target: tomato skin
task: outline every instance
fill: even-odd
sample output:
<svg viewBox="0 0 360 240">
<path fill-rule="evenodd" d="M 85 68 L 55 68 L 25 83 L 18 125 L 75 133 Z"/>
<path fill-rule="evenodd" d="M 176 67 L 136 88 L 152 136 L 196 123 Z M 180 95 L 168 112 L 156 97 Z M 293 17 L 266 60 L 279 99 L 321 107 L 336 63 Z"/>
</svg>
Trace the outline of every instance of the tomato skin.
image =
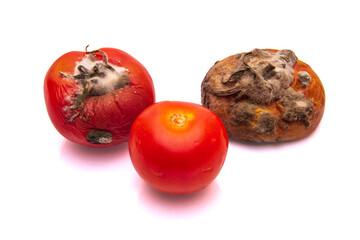
<svg viewBox="0 0 360 240">
<path fill-rule="evenodd" d="M 129 136 L 131 125 L 139 113 L 155 102 L 155 93 L 153 83 L 150 75 L 143 65 L 134 58 L 125 52 L 114 48 L 101 48 L 100 50 L 106 53 L 109 63 L 125 68 L 129 71 L 128 78 L 130 85 L 124 88 L 116 90 L 102 96 L 91 96 L 86 99 L 82 110 L 84 118 L 78 116 L 71 121 L 68 121 L 75 112 L 75 109 L 72 113 L 67 110 L 72 104 L 68 99 L 75 98 L 76 93 L 79 89 L 79 85 L 76 81 L 63 76 L 58 72 L 63 72 L 73 76 L 76 65 L 89 53 L 76 51 L 66 53 L 57 59 L 49 69 L 45 77 L 44 84 L 44 94 L 47 110 L 50 118 L 53 124 L 60 134 L 69 140 L 86 146 L 95 147 L 107 147 L 117 145 L 127 141 Z M 88 133 L 93 130 L 103 130 L 111 133 L 113 139 L 111 143 L 100 144 L 92 143 L 87 140 Z M 100 53 L 94 53 L 96 60 L 104 60 L 103 55 Z"/>
<path fill-rule="evenodd" d="M 138 173 L 149 185 L 162 192 L 173 194 L 188 194 L 198 191 L 211 183 L 219 173 L 224 163 L 228 147 L 228 138 L 226 130 L 222 122 L 218 116 L 205 107 L 193 103 L 181 102 L 172 102 L 167 101 L 156 103 L 145 110 L 139 115 L 132 126 L 129 141 L 129 150 L 131 159 L 135 169 Z M 187 117 L 185 125 L 180 127 L 172 123 L 171 118 L 175 114 L 180 114 Z"/>
</svg>

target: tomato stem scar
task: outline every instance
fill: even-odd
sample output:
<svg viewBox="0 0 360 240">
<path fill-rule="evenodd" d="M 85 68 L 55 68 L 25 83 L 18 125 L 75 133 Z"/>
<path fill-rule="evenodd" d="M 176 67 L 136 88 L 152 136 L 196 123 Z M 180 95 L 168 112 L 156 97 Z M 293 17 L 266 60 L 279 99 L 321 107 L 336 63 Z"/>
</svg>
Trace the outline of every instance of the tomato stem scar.
<svg viewBox="0 0 360 240">
<path fill-rule="evenodd" d="M 186 124 L 187 120 L 187 116 L 184 115 L 179 113 L 174 113 L 176 114 L 173 114 L 170 118 L 171 123 L 174 125 L 178 127 L 182 127 Z"/>
</svg>

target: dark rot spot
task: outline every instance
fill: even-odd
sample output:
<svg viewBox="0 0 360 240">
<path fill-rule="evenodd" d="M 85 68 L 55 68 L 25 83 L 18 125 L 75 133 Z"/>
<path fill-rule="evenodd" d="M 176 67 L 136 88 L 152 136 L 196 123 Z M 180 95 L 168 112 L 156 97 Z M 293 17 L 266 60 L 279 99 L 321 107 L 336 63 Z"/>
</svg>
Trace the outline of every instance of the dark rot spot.
<svg viewBox="0 0 360 240">
<path fill-rule="evenodd" d="M 91 143 L 98 144 L 104 144 L 111 143 L 113 140 L 112 134 L 109 132 L 102 130 L 91 130 L 87 135 L 87 141 Z"/>
</svg>

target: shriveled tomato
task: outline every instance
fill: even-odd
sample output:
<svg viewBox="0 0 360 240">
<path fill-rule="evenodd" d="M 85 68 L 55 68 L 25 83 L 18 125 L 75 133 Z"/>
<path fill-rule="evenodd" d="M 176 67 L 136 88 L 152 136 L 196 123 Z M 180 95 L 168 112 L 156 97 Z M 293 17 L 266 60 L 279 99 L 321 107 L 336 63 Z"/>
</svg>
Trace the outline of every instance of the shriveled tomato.
<svg viewBox="0 0 360 240">
<path fill-rule="evenodd" d="M 65 54 L 56 60 L 47 72 L 44 83 L 44 92 L 47 111 L 54 126 L 64 137 L 71 141 L 84 145 L 94 147 L 105 147 L 119 144 L 128 140 L 131 125 L 140 112 L 155 102 L 155 94 L 152 80 L 148 72 L 142 64 L 125 52 L 114 48 L 104 48 L 89 52 L 74 51 Z"/>
<path fill-rule="evenodd" d="M 209 185 L 216 177 L 219 173 L 224 163 L 228 147 L 228 138 L 225 127 L 219 117 L 211 111 L 203 106 L 192 103 L 182 102 L 172 102 L 167 101 L 154 104 L 142 112 L 135 121 L 132 127 L 129 140 L 129 150 L 132 162 L 139 175 L 151 186 L 163 192 L 173 194 L 186 194 L 195 192 Z"/>
</svg>

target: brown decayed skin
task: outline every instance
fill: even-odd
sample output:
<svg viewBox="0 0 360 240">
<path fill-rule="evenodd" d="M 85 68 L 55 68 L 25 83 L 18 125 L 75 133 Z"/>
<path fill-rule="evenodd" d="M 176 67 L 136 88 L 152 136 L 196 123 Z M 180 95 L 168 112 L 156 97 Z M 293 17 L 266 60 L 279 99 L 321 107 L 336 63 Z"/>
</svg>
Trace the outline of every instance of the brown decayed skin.
<svg viewBox="0 0 360 240">
<path fill-rule="evenodd" d="M 309 135 L 316 129 L 324 113 L 325 101 L 325 94 L 323 86 L 319 78 L 309 65 L 299 60 L 298 59 L 293 67 L 293 76 L 294 80 L 290 87 L 302 94 L 313 103 L 312 110 L 308 117 L 307 121 L 287 121 L 283 119 L 284 106 L 280 102 L 280 100 L 274 101 L 269 104 L 257 104 L 251 103 L 251 107 L 255 107 L 255 117 L 250 115 L 251 119 L 250 123 L 244 124 L 235 124 L 231 117 L 235 102 L 243 102 L 248 103 L 247 99 L 236 100 L 237 94 L 222 96 L 212 94 L 206 87 L 205 82 L 215 75 L 230 76 L 230 74 L 237 65 L 240 54 L 236 54 L 216 63 L 209 71 L 205 77 L 202 86 L 202 104 L 216 113 L 222 120 L 227 129 L 230 138 L 236 139 L 249 142 L 280 142 L 298 139 Z M 265 113 L 269 113 L 277 119 L 275 131 L 267 130 L 259 130 L 256 125 L 261 115 Z M 310 84 L 306 87 L 300 82 L 298 73 L 302 71 L 307 72 L 311 78 Z M 279 50 L 268 49 L 264 49 L 275 54 Z M 269 121 L 270 125 L 275 121 Z"/>
</svg>

